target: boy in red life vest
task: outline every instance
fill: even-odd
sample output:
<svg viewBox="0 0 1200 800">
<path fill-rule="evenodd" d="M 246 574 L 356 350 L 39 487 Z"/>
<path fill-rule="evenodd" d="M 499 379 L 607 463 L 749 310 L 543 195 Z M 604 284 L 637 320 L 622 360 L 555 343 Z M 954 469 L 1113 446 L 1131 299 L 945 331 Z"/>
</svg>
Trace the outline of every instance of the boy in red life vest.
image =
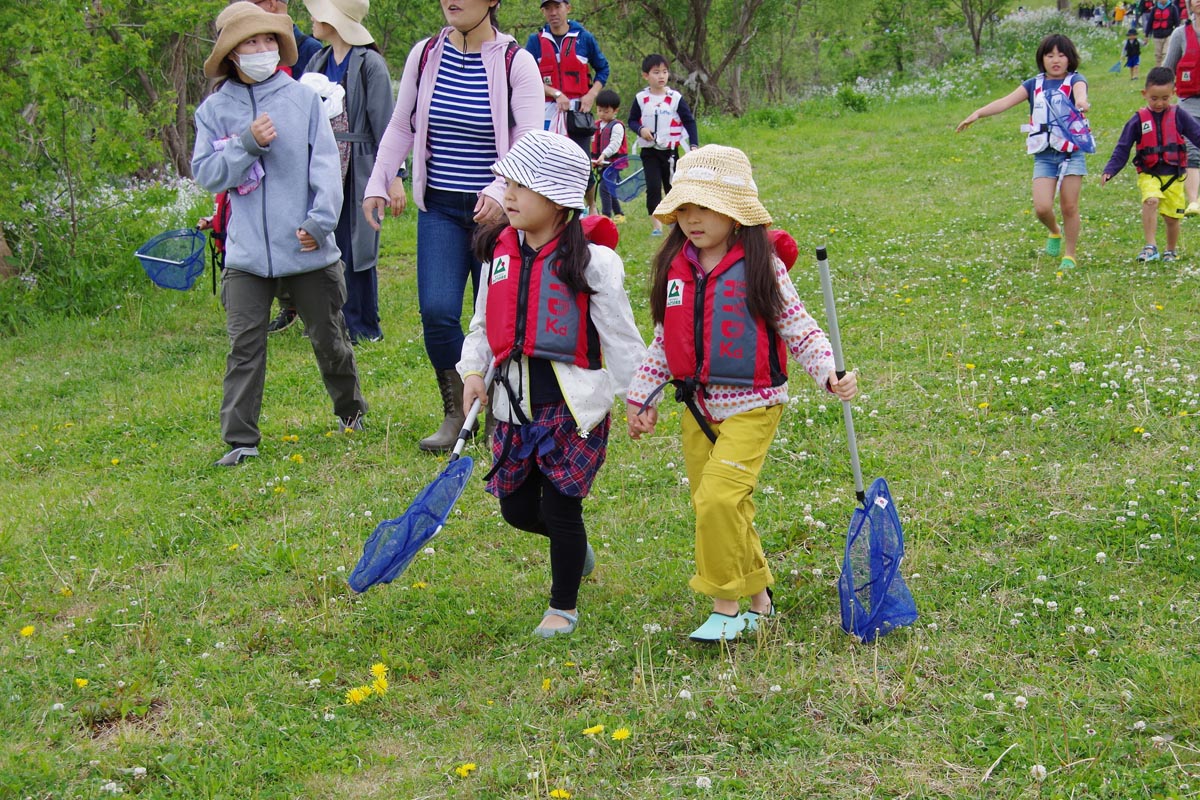
<svg viewBox="0 0 1200 800">
<path fill-rule="evenodd" d="M 592 144 L 592 164 L 603 175 L 610 170 L 614 182 L 619 181 L 620 171 L 628 165 L 628 147 L 624 125 L 617 117 L 620 105 L 619 95 L 614 91 L 605 88 L 597 97 L 596 105 L 597 125 Z M 599 188 L 602 214 L 618 223 L 624 222 L 624 218 L 619 199 L 612 195 L 605 181 L 601 179 Z M 589 195 L 589 208 L 591 213 L 595 213 L 593 198 Z"/>
<path fill-rule="evenodd" d="M 1135 113 L 1125 126 L 1102 176 L 1102 184 L 1107 182 L 1121 170 L 1128 160 L 1131 149 L 1136 148 L 1134 163 L 1138 173 L 1138 186 L 1142 200 L 1142 219 L 1145 245 L 1136 257 L 1138 262 L 1176 260 L 1181 220 L 1185 213 L 1184 174 L 1188 164 L 1185 140 L 1200 147 L 1200 123 L 1186 111 L 1171 103 L 1175 85 L 1173 72 L 1164 66 L 1149 70 L 1143 92 L 1147 105 Z M 1156 244 L 1157 216 L 1163 216 L 1167 233 L 1167 249 L 1160 254 Z"/>
<path fill-rule="evenodd" d="M 525 133 L 491 171 L 508 180 L 503 202 L 508 221 L 479 231 L 475 252 L 485 271 L 457 369 L 464 382 L 463 408 L 489 400 L 482 376 L 490 363 L 496 367 L 494 462 L 486 488 L 498 497 L 502 516 L 513 526 L 548 538 L 552 581 L 549 606 L 533 635 L 546 638 L 573 633 L 578 621 L 577 598 L 582 576 L 590 573 L 596 558 L 587 540 L 582 502 L 605 458 L 614 395 L 623 397 L 632 375 L 646 353 L 623 286 L 624 266 L 613 249 L 587 240 L 581 217 L 590 168 L 589 158 L 574 142 L 557 134 L 536 130 Z M 588 223 L 608 228 L 592 238 L 615 242 L 616 228 L 612 221 L 593 216 Z"/>
<path fill-rule="evenodd" d="M 846 401 L 854 397 L 858 384 L 853 371 L 837 378 L 830 343 L 802 303 L 786 271 L 796 252 L 790 236 L 766 230 L 772 219 L 759 200 L 748 157 L 736 148 L 710 145 L 684 155 L 678 163 L 674 187 L 654 212 L 664 224 L 675 224 L 654 261 L 650 301 L 655 337 L 629 388 L 627 415 L 631 438 L 654 432 L 658 414 L 654 407 L 667 382 L 676 386 L 676 397 L 688 405 L 682 421 L 682 448 L 695 516 L 696 572 L 689 583 L 692 589 L 713 599 L 712 614 L 689 638 L 703 642 L 731 640 L 757 629 L 759 619 L 773 614 L 772 585 L 774 581 L 754 525 L 753 491 L 788 398 L 787 357 L 795 358 L 823 389 Z M 749 610 L 740 613 L 739 600 L 749 598 Z"/>
</svg>

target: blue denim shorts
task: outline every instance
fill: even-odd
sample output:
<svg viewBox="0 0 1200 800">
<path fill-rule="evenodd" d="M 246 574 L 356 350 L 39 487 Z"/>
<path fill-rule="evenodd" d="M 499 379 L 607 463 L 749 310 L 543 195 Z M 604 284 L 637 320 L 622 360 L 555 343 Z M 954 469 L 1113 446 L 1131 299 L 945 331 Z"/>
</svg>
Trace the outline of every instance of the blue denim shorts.
<svg viewBox="0 0 1200 800">
<path fill-rule="evenodd" d="M 1068 154 L 1052 149 L 1046 149 L 1034 155 L 1034 161 L 1033 178 L 1057 178 L 1071 175 L 1086 176 L 1087 171 L 1084 151 L 1078 150 Z"/>
</svg>

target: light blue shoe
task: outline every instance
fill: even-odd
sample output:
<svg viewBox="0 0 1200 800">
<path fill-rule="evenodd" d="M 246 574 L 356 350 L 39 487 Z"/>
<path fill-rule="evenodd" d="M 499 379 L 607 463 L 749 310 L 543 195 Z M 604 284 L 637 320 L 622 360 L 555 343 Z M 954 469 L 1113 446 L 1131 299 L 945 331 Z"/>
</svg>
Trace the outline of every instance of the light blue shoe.
<svg viewBox="0 0 1200 800">
<path fill-rule="evenodd" d="M 776 609 L 773 603 L 773 594 L 769 588 L 767 588 L 768 597 L 770 598 L 771 604 L 767 612 L 763 613 L 748 610 L 742 615 L 746 623 L 743 631 L 748 634 L 755 633 L 758 629 L 758 624 L 760 619 L 773 617 Z"/>
<path fill-rule="evenodd" d="M 721 640 L 731 641 L 737 639 L 745 628 L 747 621 L 743 614 L 728 615 L 713 611 L 702 625 L 690 634 L 689 638 L 693 641 L 702 642 L 717 642 Z"/>
<path fill-rule="evenodd" d="M 548 608 L 545 613 L 543 619 L 548 616 L 554 615 L 562 618 L 568 621 L 568 625 L 561 628 L 545 628 L 540 625 L 533 631 L 533 635 L 542 638 L 550 638 L 560 635 L 568 635 L 574 632 L 576 628 L 578 620 L 578 616 L 558 609 Z"/>
<path fill-rule="evenodd" d="M 585 560 L 583 565 L 582 574 L 583 578 L 588 576 L 594 571 L 596 564 L 596 555 L 590 543 L 589 543 L 586 548 Z"/>
</svg>

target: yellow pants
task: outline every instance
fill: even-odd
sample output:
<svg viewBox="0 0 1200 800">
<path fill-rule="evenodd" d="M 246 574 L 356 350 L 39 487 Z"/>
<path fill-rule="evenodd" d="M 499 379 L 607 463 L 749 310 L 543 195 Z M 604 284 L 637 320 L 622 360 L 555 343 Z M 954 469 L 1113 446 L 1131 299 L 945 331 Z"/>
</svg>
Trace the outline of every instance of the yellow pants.
<svg viewBox="0 0 1200 800">
<path fill-rule="evenodd" d="M 718 438 L 715 444 L 709 441 L 690 412 L 682 415 L 682 445 L 695 516 L 695 549 L 696 573 L 688 583 L 693 590 L 717 599 L 733 600 L 754 595 L 774 583 L 753 523 L 756 509 L 752 497 L 767 452 L 782 416 L 783 405 L 776 405 L 737 414 L 719 423 L 710 423 Z"/>
</svg>

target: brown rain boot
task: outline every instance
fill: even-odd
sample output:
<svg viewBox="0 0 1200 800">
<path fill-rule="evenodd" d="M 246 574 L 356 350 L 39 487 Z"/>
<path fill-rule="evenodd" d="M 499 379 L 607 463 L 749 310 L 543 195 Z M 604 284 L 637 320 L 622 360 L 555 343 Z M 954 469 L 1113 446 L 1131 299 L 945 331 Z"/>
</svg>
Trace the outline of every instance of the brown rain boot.
<svg viewBox="0 0 1200 800">
<path fill-rule="evenodd" d="M 436 370 L 437 380 L 443 403 L 444 419 L 436 432 L 420 441 L 418 446 L 423 452 L 447 452 L 453 449 L 465 420 L 465 415 L 462 405 L 464 387 L 460 377 L 455 369 Z"/>
</svg>

